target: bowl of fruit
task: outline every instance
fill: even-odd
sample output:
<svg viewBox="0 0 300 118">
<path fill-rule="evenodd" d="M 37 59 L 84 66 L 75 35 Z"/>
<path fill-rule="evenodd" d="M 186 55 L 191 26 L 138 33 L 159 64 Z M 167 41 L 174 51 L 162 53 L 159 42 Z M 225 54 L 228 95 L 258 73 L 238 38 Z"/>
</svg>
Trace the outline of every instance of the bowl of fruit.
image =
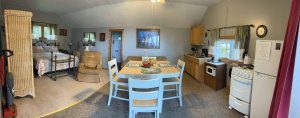
<svg viewBox="0 0 300 118">
<path fill-rule="evenodd" d="M 148 67 L 152 66 L 156 63 L 156 59 L 154 58 L 150 58 L 147 60 L 143 61 L 143 66 Z"/>
</svg>

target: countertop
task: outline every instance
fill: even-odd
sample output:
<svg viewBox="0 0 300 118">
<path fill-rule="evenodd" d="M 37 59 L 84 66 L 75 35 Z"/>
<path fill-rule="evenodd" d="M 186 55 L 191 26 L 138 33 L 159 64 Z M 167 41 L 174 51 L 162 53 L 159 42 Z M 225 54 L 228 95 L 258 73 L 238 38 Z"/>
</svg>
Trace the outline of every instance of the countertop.
<svg viewBox="0 0 300 118">
<path fill-rule="evenodd" d="M 216 65 L 217 66 L 218 65 L 222 65 L 226 63 L 221 62 L 217 62 L 215 63 L 206 61 L 206 63 L 213 64 L 211 65 Z"/>
<path fill-rule="evenodd" d="M 193 54 L 184 54 L 187 56 L 199 59 L 211 59 L 213 57 L 207 57 L 197 56 L 193 56 Z"/>
</svg>

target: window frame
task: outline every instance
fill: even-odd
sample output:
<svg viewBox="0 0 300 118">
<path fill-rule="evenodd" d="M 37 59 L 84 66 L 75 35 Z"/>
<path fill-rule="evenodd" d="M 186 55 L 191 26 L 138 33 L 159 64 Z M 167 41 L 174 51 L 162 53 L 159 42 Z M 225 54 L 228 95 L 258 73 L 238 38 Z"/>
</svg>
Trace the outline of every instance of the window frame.
<svg viewBox="0 0 300 118">
<path fill-rule="evenodd" d="M 230 41 L 235 41 L 235 39 L 229 39 L 221 38 L 223 39 L 219 39 L 219 41 L 226 41 L 226 47 L 225 51 L 226 49 L 225 54 L 226 52 L 225 57 L 219 57 L 222 58 L 233 60 L 237 60 L 238 59 L 231 58 L 227 58 L 230 56 L 227 57 L 228 53 L 227 55 L 227 50 L 233 50 L 234 54 L 235 53 L 235 49 L 229 49 L 227 48 L 228 44 L 227 46 L 229 40 Z M 240 60 L 238 60 L 238 61 L 242 61 Z"/>
<path fill-rule="evenodd" d="M 85 33 L 88 33 L 89 38 L 88 36 L 88 42 L 90 40 L 91 41 L 90 37 L 91 39 L 91 33 L 95 34 L 94 35 L 95 40 L 96 42 L 96 32 L 84 32 L 83 34 L 83 38 L 85 38 Z"/>
<path fill-rule="evenodd" d="M 41 37 L 39 37 L 39 39 L 46 40 L 48 39 L 46 38 L 44 32 L 44 28 L 48 26 L 47 25 L 41 24 L 38 25 L 41 27 Z"/>
</svg>

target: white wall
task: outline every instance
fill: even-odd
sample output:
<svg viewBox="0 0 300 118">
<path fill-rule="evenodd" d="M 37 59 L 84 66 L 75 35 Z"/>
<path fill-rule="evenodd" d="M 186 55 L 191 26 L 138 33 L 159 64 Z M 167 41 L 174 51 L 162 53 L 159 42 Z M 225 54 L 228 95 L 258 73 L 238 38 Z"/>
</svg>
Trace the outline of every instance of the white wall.
<svg viewBox="0 0 300 118">
<path fill-rule="evenodd" d="M 204 25 L 205 29 L 210 29 L 223 27 L 228 26 L 246 25 L 253 24 L 256 26 L 255 28 L 251 28 L 250 36 L 250 40 L 249 51 L 250 57 L 254 58 L 255 54 L 255 48 L 256 40 L 261 38 L 256 37 L 256 31 L 257 26 L 262 25 L 266 25 L 268 29 L 268 34 L 262 39 L 273 40 L 284 40 L 285 33 L 287 25 L 292 0 L 223 0 L 218 3 L 209 7 L 201 22 L 201 25 Z M 227 29 L 231 31 L 221 31 L 221 35 L 234 35 L 234 29 Z M 210 35 L 208 32 L 208 37 L 204 38 L 207 40 L 210 39 Z M 228 7 L 228 17 L 226 13 Z"/>
<path fill-rule="evenodd" d="M 141 56 L 145 53 L 144 52 L 145 49 L 136 49 L 136 28 L 131 27 L 133 28 L 100 28 L 78 29 L 73 29 L 72 32 L 72 39 L 73 45 L 74 43 L 73 49 L 77 49 L 77 43 L 80 42 L 81 46 L 82 46 L 83 32 L 96 32 L 96 45 L 95 47 L 91 47 L 90 50 L 97 51 L 98 51 L 103 54 L 103 67 L 107 69 L 108 56 L 109 34 L 109 29 L 124 29 L 124 42 L 124 48 L 123 57 L 124 61 L 126 60 L 127 56 Z M 184 55 L 184 54 L 188 53 L 192 53 L 190 49 L 191 48 L 190 43 L 190 29 L 188 28 L 175 28 L 161 27 L 160 30 L 160 36 L 161 40 L 160 45 L 160 49 L 147 49 L 149 53 L 150 56 L 166 56 L 168 60 L 172 63 L 176 64 L 178 59 L 182 59 L 183 61 Z M 101 41 L 99 41 L 99 37 L 100 33 L 104 33 L 106 34 L 105 38 L 105 42 Z M 83 51 L 86 47 L 81 47 Z M 141 28 L 146 28 L 144 27 L 138 27 Z"/>
<path fill-rule="evenodd" d="M 2 10 L 6 9 L 21 10 L 25 11 L 29 11 L 33 13 L 32 21 L 42 22 L 49 23 L 58 24 L 58 32 L 59 34 L 59 29 L 67 29 L 68 33 L 67 36 L 58 36 L 58 40 L 56 42 L 60 44 L 59 48 L 62 49 L 69 50 L 69 48 L 68 43 L 71 42 L 71 35 L 72 31 L 70 27 L 66 24 L 56 15 L 48 13 L 41 12 L 35 11 L 29 9 L 13 7 L 14 6 L 4 6 L 6 5 L 2 6 Z M 46 42 L 55 42 L 52 40 L 46 40 Z M 36 42 L 38 40 L 33 40 L 33 42 Z"/>
<path fill-rule="evenodd" d="M 219 28 L 229 26 L 248 25 L 253 24 L 257 27 L 254 28 L 250 28 L 250 34 L 249 53 L 251 58 L 255 58 L 255 48 L 257 39 L 278 40 L 284 40 L 290 9 L 292 0 L 223 0 L 218 3 L 213 5 L 208 8 L 200 24 L 205 27 L 205 31 L 209 29 Z M 256 36 L 256 28 L 260 25 L 266 25 L 268 29 L 268 32 L 265 38 L 260 38 Z M 229 28 L 231 29 L 220 30 L 220 36 L 233 35 L 235 34 L 235 28 Z M 210 38 L 210 33 L 208 32 L 208 37 L 205 37 L 206 44 Z M 230 85 L 230 79 L 227 75 L 227 85 Z M 228 9 L 228 17 L 227 14 L 227 7 Z M 228 67 L 230 63 L 227 63 Z M 227 72 L 228 75 L 228 69 Z"/>
<path fill-rule="evenodd" d="M 294 72 L 293 79 L 292 89 L 290 105 L 289 114 L 289 118 L 298 118 L 300 115 L 299 108 L 300 110 L 300 85 L 299 87 L 300 83 L 300 72 L 299 74 L 300 66 L 300 30 L 298 33 L 298 41 L 296 53 L 295 62 Z"/>
</svg>

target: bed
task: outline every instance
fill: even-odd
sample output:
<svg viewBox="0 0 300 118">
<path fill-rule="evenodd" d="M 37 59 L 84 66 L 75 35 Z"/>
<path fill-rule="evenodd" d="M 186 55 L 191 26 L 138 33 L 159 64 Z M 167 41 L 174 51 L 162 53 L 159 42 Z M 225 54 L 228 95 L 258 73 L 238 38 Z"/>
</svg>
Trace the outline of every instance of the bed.
<svg viewBox="0 0 300 118">
<path fill-rule="evenodd" d="M 73 71 L 73 76 L 75 72 L 74 66 L 75 64 L 75 67 L 78 67 L 79 60 L 77 56 L 62 53 L 57 51 L 57 52 L 46 52 L 40 51 L 42 52 L 36 51 L 37 52 L 33 53 L 33 64 L 34 68 L 37 72 L 38 76 L 40 76 L 40 77 L 45 74 L 51 74 L 50 78 L 56 80 L 56 71 L 67 70 L 68 70 L 68 73 L 70 73 L 70 69 L 74 70 Z M 48 43 L 44 41 L 41 40 L 34 43 L 33 42 L 33 46 L 58 46 L 55 42 L 53 43 Z M 52 64 L 52 69 L 51 70 L 51 66 Z M 54 77 L 53 75 L 54 73 Z M 52 63 L 51 62 L 52 60 Z"/>
</svg>

